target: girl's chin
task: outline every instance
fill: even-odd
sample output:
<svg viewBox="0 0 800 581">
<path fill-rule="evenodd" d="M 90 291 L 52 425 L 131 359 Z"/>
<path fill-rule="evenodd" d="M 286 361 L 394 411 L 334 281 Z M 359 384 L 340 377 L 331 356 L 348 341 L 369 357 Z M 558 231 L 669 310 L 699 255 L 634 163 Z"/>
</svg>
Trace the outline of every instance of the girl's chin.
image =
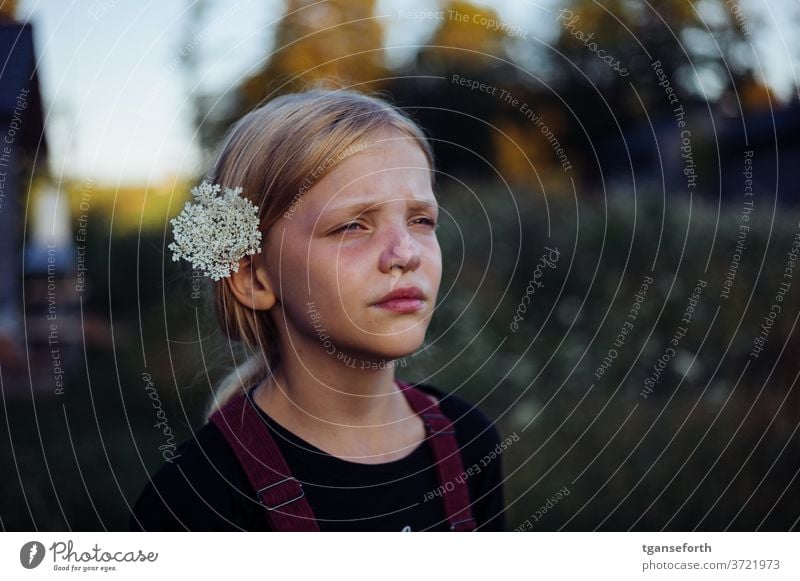
<svg viewBox="0 0 800 581">
<path fill-rule="evenodd" d="M 422 345 L 424 340 L 424 336 L 410 340 L 405 339 L 393 341 L 385 337 L 372 341 L 359 350 L 363 354 L 358 358 L 373 361 L 401 359 L 415 353 Z"/>
</svg>

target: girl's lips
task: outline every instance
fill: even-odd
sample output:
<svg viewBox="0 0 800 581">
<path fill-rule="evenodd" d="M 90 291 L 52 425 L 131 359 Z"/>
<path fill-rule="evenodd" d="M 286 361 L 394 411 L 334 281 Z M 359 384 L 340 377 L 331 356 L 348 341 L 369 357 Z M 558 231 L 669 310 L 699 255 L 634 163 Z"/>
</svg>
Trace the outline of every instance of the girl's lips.
<svg viewBox="0 0 800 581">
<path fill-rule="evenodd" d="M 416 298 L 398 298 L 375 304 L 374 306 L 400 313 L 412 313 L 422 308 L 423 304 L 423 300 Z"/>
</svg>

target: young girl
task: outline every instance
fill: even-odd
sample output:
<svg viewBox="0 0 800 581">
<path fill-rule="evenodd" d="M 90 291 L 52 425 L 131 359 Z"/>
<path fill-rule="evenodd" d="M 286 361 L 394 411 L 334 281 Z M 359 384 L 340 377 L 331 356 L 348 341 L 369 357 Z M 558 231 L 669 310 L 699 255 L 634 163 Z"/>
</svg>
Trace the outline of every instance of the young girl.
<svg viewBox="0 0 800 581">
<path fill-rule="evenodd" d="M 401 111 L 382 100 L 353 91 L 316 89 L 277 98 L 242 118 L 228 133 L 205 184 L 194 190 L 199 203 L 187 205 L 175 224 L 174 258 L 184 257 L 213 277 L 216 315 L 227 337 L 244 343 L 253 356 L 224 380 L 208 409 L 210 421 L 176 451 L 173 458 L 156 472 L 137 501 L 129 522 L 132 530 L 205 530 L 439 531 L 504 530 L 499 433 L 485 415 L 460 398 L 426 384 L 412 386 L 395 378 L 396 362 L 420 349 L 434 309 L 441 279 L 441 255 L 436 234 L 439 210 L 433 191 L 433 155 L 422 130 Z"/>
</svg>

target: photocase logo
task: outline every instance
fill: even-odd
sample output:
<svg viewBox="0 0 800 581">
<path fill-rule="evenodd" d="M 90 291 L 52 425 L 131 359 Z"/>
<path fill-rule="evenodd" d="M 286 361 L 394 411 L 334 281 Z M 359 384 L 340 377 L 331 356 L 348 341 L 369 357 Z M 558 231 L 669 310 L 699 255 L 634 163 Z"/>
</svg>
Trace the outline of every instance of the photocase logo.
<svg viewBox="0 0 800 581">
<path fill-rule="evenodd" d="M 20 551 L 20 561 L 23 567 L 27 569 L 34 569 L 41 563 L 45 555 L 45 548 L 42 543 L 35 541 L 30 541 L 23 545 Z"/>
</svg>

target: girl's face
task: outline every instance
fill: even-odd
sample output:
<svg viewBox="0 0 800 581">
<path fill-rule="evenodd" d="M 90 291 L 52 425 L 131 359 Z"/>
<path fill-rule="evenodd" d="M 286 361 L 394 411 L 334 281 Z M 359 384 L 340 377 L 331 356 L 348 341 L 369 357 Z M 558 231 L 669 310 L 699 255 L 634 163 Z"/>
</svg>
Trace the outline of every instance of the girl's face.
<svg viewBox="0 0 800 581">
<path fill-rule="evenodd" d="M 425 155 L 412 139 L 397 131 L 374 134 L 363 149 L 354 148 L 344 159 L 331 155 L 332 169 L 308 191 L 304 193 L 268 233 L 266 251 L 271 272 L 277 275 L 277 294 L 279 303 L 272 313 L 278 327 L 290 331 L 287 348 L 295 350 L 312 346 L 326 350 L 331 356 L 347 361 L 347 356 L 372 360 L 395 359 L 412 353 L 422 345 L 435 304 L 441 278 L 441 254 L 435 229 L 440 211 L 431 187 L 431 172 Z M 419 298 L 404 298 L 382 303 L 391 291 L 417 292 Z"/>
</svg>

